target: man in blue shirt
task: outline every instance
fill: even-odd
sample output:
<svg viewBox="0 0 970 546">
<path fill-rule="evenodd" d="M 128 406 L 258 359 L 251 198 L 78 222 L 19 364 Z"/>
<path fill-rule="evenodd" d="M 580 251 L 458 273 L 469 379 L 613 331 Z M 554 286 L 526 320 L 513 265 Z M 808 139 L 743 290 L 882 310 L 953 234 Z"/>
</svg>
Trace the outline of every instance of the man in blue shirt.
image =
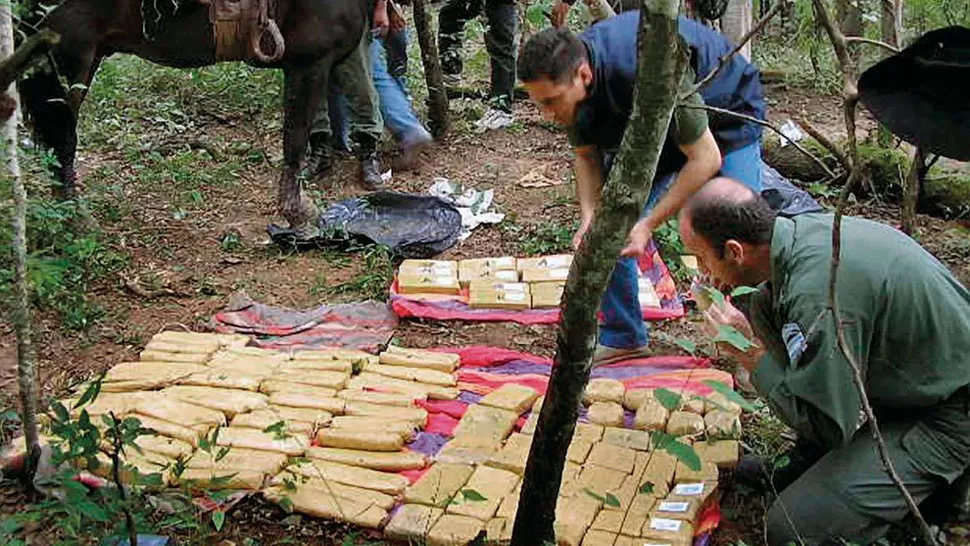
<svg viewBox="0 0 970 546">
<path fill-rule="evenodd" d="M 735 117 L 703 110 L 705 104 L 763 120 L 765 110 L 759 71 L 741 58 L 734 55 L 698 93 L 692 92 L 698 82 L 718 67 L 719 59 L 733 50 L 733 45 L 721 34 L 683 16 L 679 21 L 680 36 L 690 49 L 690 61 L 677 94 L 690 97 L 675 110 L 660 158 L 653 187 L 642 218 L 632 230 L 602 301 L 603 322 L 594 363 L 599 364 L 644 355 L 648 338 L 638 298 L 638 273 L 635 259 L 643 254 L 654 230 L 675 215 L 688 198 L 717 173 L 739 180 L 756 191 L 761 191 L 760 126 Z M 581 215 L 581 225 L 572 242 L 575 249 L 592 222 L 596 205 L 618 149 L 631 112 L 637 68 L 639 11 L 629 11 L 598 23 L 577 37 L 566 29 L 548 28 L 532 37 L 523 49 L 518 66 L 518 74 L 530 96 L 546 117 L 567 128 L 576 156 L 574 167 Z"/>
</svg>

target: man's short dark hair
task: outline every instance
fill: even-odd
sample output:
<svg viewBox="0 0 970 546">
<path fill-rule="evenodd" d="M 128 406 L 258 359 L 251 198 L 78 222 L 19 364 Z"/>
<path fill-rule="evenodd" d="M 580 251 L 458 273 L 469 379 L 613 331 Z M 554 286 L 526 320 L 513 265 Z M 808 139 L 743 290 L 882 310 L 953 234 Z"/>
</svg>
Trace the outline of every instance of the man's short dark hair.
<svg viewBox="0 0 970 546">
<path fill-rule="evenodd" d="M 524 47 L 518 60 L 517 71 L 520 79 L 524 82 L 536 81 L 542 78 L 546 78 L 555 83 L 562 83 L 572 76 L 585 59 L 587 54 L 585 44 L 572 32 L 564 28 L 558 29 L 549 27 L 541 31 L 528 40 Z"/>
<path fill-rule="evenodd" d="M 770 244 L 774 225 L 777 214 L 760 195 L 756 194 L 741 200 L 727 196 L 720 195 L 698 200 L 689 206 L 690 221 L 694 232 L 709 242 L 715 250 L 719 258 L 723 258 L 727 241 L 733 240 L 752 245 Z"/>
</svg>

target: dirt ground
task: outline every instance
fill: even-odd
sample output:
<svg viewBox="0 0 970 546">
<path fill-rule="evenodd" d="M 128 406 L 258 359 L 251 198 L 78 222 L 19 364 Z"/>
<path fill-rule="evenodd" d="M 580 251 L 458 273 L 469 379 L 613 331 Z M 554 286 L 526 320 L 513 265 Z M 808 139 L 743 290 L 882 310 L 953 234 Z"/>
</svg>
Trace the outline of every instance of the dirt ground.
<svg viewBox="0 0 970 546">
<path fill-rule="evenodd" d="M 84 147 L 79 165 L 82 176 L 110 169 L 115 179 L 125 181 L 114 197 L 127 213 L 117 220 L 99 219 L 114 247 L 131 258 L 124 271 L 97 284 L 90 296 L 107 311 L 105 317 L 84 334 L 65 332 L 52 315 L 40 315 L 35 341 L 40 361 L 40 383 L 44 398 L 64 395 L 70 387 L 119 362 L 135 358 L 152 334 L 176 324 L 196 329 L 229 301 L 230 294 L 240 289 L 263 303 L 302 308 L 350 296 L 327 297 L 327 287 L 350 283 L 366 274 L 367 264 L 359 256 L 316 250 L 299 253 L 279 249 L 269 242 L 265 226 L 282 220 L 275 214 L 277 134 L 247 123 L 242 114 L 222 121 L 216 118 L 197 120 L 198 133 L 213 141 L 243 142 L 269 159 L 248 163 L 235 173 L 233 183 L 204 187 L 204 203 L 185 216 L 173 215 L 170 204 L 182 190 L 171 180 L 149 182 L 135 175 L 127 157 Z M 563 245 L 577 215 L 569 170 L 570 153 L 564 135 L 541 122 L 534 107 L 521 101 L 516 107 L 517 123 L 510 128 L 479 135 L 461 129 L 426 152 L 416 172 L 395 173 L 390 189 L 423 193 L 437 176 L 481 189 L 494 188 L 496 207 L 510 216 L 502 225 L 479 227 L 471 238 L 442 255 L 446 259 L 521 253 L 524 243 L 550 232 L 561 234 L 552 244 Z M 396 334 L 403 344 L 416 347 L 479 344 L 508 347 L 551 356 L 554 350 L 554 327 L 405 321 Z M 283 516 L 279 510 L 252 499 L 233 513 L 222 537 L 244 544 L 243 536 L 267 544 L 288 535 L 299 543 L 336 544 L 335 536 L 347 536 L 342 527 L 297 517 L 289 526 L 274 525 Z M 790 116 L 808 117 L 817 127 L 837 132 L 841 122 L 838 99 L 795 89 L 770 93 L 770 118 L 782 122 Z M 970 248 L 960 224 L 921 216 L 919 239 L 965 281 L 970 280 Z M 15 345 L 10 325 L 0 323 L 0 392 L 14 399 Z M 337 174 L 316 187 L 317 195 L 329 201 L 357 194 L 353 162 L 344 160 Z M 853 211 L 893 224 L 899 221 L 896 204 L 859 203 Z M 534 169 L 562 184 L 544 188 L 522 188 L 520 179 Z M 660 325 L 664 339 L 699 335 L 690 323 Z M 146 289 L 168 289 L 171 294 L 150 298 L 134 293 L 133 284 Z M 196 149 L 196 162 L 215 170 L 221 162 Z M 746 529 L 738 534 L 757 543 L 758 529 Z M 657 351 L 678 352 L 675 345 L 661 340 Z M 227 234 L 239 240 L 230 252 L 225 249 Z M 5 503 L 18 498 L 13 490 L 4 488 Z"/>
</svg>

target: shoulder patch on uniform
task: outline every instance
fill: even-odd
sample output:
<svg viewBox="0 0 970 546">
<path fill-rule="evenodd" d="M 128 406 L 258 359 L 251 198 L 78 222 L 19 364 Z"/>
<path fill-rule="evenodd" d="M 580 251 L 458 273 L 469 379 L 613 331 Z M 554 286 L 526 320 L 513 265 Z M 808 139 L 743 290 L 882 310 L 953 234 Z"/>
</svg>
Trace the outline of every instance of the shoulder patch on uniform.
<svg viewBox="0 0 970 546">
<path fill-rule="evenodd" d="M 782 335 L 791 364 L 794 365 L 798 363 L 807 346 L 805 336 L 801 329 L 799 324 L 795 322 L 785 324 L 782 328 Z"/>
</svg>

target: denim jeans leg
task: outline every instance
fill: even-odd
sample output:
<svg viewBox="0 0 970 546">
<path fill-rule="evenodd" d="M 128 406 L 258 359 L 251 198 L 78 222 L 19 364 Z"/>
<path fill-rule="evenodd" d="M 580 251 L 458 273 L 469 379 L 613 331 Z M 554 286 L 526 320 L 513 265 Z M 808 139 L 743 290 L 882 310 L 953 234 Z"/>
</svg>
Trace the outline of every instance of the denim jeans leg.
<svg viewBox="0 0 970 546">
<path fill-rule="evenodd" d="M 389 74 L 402 86 L 406 94 L 408 94 L 406 77 L 408 69 L 408 34 L 407 29 L 403 29 L 397 32 L 390 32 L 383 40 Z"/>
<path fill-rule="evenodd" d="M 763 187 L 762 179 L 763 175 L 761 155 L 761 142 L 759 141 L 734 151 L 724 154 L 720 175 L 737 180 L 755 191 L 760 193 Z"/>
<path fill-rule="evenodd" d="M 371 58 L 374 86 L 378 95 L 381 114 L 386 126 L 391 132 L 398 144 L 402 146 L 407 146 L 422 140 L 430 139 L 430 136 L 417 117 L 401 85 L 388 72 L 381 45 L 379 40 L 375 40 L 371 46 Z"/>
</svg>

